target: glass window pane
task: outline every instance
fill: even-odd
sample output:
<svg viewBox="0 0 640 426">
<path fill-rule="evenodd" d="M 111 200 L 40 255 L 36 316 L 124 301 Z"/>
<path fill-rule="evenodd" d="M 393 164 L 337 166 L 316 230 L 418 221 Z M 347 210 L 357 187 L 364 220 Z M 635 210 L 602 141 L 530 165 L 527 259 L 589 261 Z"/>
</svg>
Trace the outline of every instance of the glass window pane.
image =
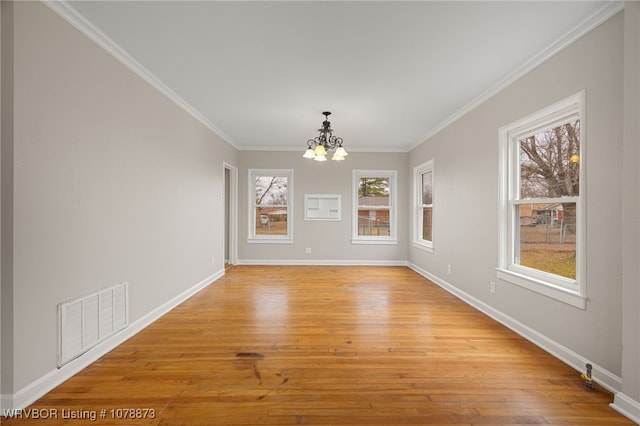
<svg viewBox="0 0 640 426">
<path fill-rule="evenodd" d="M 287 231 L 288 211 L 286 207 L 256 207 L 255 213 L 256 217 L 255 222 L 256 229 L 255 230 L 255 235 L 287 235 Z"/>
<path fill-rule="evenodd" d="M 390 209 L 369 209 L 358 207 L 358 236 L 390 236 Z"/>
<path fill-rule="evenodd" d="M 519 140 L 520 152 L 520 198 L 552 198 L 566 196 L 579 196 L 580 142 L 580 120 L 576 120 Z"/>
<path fill-rule="evenodd" d="M 389 178 L 379 178 L 368 177 L 364 178 L 360 178 L 358 185 L 358 206 L 389 206 Z"/>
<path fill-rule="evenodd" d="M 551 203 L 549 204 L 524 204 L 517 206 L 519 221 L 519 242 L 516 248 L 515 263 L 549 273 L 576 280 L 576 203 Z"/>
<path fill-rule="evenodd" d="M 433 184 L 432 179 L 433 175 L 432 171 L 430 171 L 422 174 L 422 203 L 425 205 L 431 205 L 433 202 Z"/>
<path fill-rule="evenodd" d="M 432 207 L 426 207 L 422 209 L 422 239 L 428 241 L 432 241 Z"/>
<path fill-rule="evenodd" d="M 286 176 L 257 176 L 255 181 L 256 195 L 256 205 L 287 205 L 288 189 L 288 180 Z"/>
</svg>

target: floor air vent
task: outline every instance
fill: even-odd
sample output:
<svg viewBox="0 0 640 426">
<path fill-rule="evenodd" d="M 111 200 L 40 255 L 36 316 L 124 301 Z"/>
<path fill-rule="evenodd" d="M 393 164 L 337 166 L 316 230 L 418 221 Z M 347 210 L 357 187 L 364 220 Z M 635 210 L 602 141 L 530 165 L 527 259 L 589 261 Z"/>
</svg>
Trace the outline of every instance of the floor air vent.
<svg viewBox="0 0 640 426">
<path fill-rule="evenodd" d="M 63 302 L 58 305 L 58 368 L 62 366 L 81 355 L 92 347 L 124 328 L 128 325 L 128 284 L 124 282 L 117 285 L 84 297 Z"/>
</svg>

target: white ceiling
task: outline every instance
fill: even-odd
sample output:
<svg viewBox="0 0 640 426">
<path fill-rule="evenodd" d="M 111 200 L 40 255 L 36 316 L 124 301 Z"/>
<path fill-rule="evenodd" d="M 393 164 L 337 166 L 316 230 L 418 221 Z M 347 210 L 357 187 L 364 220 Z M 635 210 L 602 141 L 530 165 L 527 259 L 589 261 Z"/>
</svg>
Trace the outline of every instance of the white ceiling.
<svg viewBox="0 0 640 426">
<path fill-rule="evenodd" d="M 346 150 L 407 151 L 478 103 L 622 8 L 621 2 L 585 1 L 408 1 L 228 1 L 103 1 L 73 2 L 48 4 L 239 149 L 290 149 L 302 151 L 323 121 L 322 111 L 329 110 L 334 134 L 343 138 Z"/>
</svg>

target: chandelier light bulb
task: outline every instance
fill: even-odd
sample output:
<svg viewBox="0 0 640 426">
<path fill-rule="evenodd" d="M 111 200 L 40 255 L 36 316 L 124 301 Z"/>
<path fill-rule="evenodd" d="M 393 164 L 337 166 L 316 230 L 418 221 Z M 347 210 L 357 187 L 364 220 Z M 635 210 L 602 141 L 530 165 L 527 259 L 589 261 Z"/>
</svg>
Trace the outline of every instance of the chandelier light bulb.
<svg viewBox="0 0 640 426">
<path fill-rule="evenodd" d="M 313 152 L 316 157 L 321 156 L 325 156 L 327 153 L 323 145 L 318 145 Z"/>
<path fill-rule="evenodd" d="M 346 157 L 348 154 L 345 149 L 341 146 L 339 146 L 336 150 L 334 156 L 336 155 L 342 157 Z"/>
</svg>

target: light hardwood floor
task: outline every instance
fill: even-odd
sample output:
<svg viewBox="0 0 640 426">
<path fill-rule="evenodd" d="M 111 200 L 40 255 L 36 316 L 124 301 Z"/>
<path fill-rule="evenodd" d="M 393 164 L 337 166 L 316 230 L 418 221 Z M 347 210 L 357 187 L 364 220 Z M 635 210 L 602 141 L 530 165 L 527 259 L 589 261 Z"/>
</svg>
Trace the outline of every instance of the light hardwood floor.
<svg viewBox="0 0 640 426">
<path fill-rule="evenodd" d="M 579 373 L 407 268 L 395 267 L 235 266 L 227 270 L 225 276 L 36 402 L 31 408 L 56 409 L 58 420 L 2 420 L 8 425 L 101 425 L 105 424 L 128 425 L 466 425 L 531 424 L 582 425 L 630 425 L 634 424 L 608 407 L 613 396 L 597 385 L 594 391 L 585 390 Z M 80 410 L 96 412 L 98 419 L 62 419 L 63 415 L 83 416 Z M 114 415 L 124 416 L 126 408 L 139 409 L 133 414 L 147 419 L 112 419 Z"/>
</svg>

